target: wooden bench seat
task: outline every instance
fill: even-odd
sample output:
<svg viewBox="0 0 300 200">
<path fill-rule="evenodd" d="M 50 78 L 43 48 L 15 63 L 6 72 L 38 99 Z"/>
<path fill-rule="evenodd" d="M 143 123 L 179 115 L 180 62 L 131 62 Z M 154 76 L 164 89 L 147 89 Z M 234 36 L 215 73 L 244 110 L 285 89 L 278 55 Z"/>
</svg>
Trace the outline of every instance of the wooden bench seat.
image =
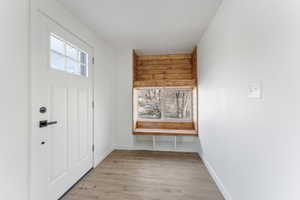
<svg viewBox="0 0 300 200">
<path fill-rule="evenodd" d="M 136 128 L 133 133 L 135 135 L 154 135 L 176 136 L 196 136 L 198 135 L 196 131 L 197 130 L 184 130 L 166 129 L 148 129 Z"/>
</svg>

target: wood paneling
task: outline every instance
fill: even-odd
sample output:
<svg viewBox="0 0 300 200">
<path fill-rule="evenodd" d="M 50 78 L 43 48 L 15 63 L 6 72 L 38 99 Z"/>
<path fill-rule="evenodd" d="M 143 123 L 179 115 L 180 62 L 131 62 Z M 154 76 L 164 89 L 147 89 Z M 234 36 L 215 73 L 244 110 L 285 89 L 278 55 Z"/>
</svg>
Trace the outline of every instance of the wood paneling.
<svg viewBox="0 0 300 200">
<path fill-rule="evenodd" d="M 196 81 L 195 70 L 194 66 L 195 66 L 196 55 L 194 52 L 191 54 L 183 54 L 161 55 L 139 56 L 133 51 L 134 57 L 134 75 L 134 79 L 133 87 L 145 87 L 168 86 L 196 86 Z"/>
<path fill-rule="evenodd" d="M 133 49 L 133 81 L 136 81 L 137 79 L 137 57 L 138 57 L 135 51 Z"/>
<path fill-rule="evenodd" d="M 192 60 L 191 58 L 192 62 L 192 71 L 193 79 L 194 79 L 196 80 L 196 84 L 197 82 L 197 47 L 195 47 L 192 53 Z"/>
<path fill-rule="evenodd" d="M 157 87 L 180 86 L 196 86 L 196 80 L 148 80 L 144 81 L 135 81 L 133 84 L 134 87 Z"/>
<path fill-rule="evenodd" d="M 217 187 L 197 153 L 166 152 L 148 151 L 127 151 L 115 150 L 96 168 L 92 171 L 62 198 L 62 200 L 224 200 Z"/>
<path fill-rule="evenodd" d="M 140 60 L 163 60 L 178 59 L 191 59 L 192 57 L 192 55 L 190 54 L 175 54 L 171 55 L 162 55 L 156 56 L 158 55 L 153 56 L 149 55 L 151 56 L 141 56 L 137 59 Z"/>
<path fill-rule="evenodd" d="M 138 65 L 137 68 L 138 71 L 143 70 L 168 70 L 185 69 L 192 69 L 192 65 L 188 64 L 174 64 L 170 65 Z"/>
<path fill-rule="evenodd" d="M 142 81 L 145 80 L 187 80 L 192 79 L 192 74 L 138 74 L 138 79 Z"/>
<path fill-rule="evenodd" d="M 194 123 L 192 122 L 163 122 L 145 121 L 139 121 L 135 122 L 137 123 L 136 127 L 138 128 L 149 129 L 167 129 L 184 130 L 194 130 Z"/>
<path fill-rule="evenodd" d="M 171 59 L 165 60 L 155 59 L 153 60 L 138 60 L 137 63 L 138 66 L 143 66 L 160 65 L 166 65 L 183 64 L 187 64 L 191 65 L 191 59 Z"/>
<path fill-rule="evenodd" d="M 169 68 L 173 70 L 158 69 L 160 68 L 156 69 L 149 69 L 145 68 L 147 69 L 139 69 L 138 71 L 138 75 L 149 74 L 190 74 L 192 73 L 192 69 L 190 68 L 178 68 L 180 69 L 173 68 Z"/>
</svg>

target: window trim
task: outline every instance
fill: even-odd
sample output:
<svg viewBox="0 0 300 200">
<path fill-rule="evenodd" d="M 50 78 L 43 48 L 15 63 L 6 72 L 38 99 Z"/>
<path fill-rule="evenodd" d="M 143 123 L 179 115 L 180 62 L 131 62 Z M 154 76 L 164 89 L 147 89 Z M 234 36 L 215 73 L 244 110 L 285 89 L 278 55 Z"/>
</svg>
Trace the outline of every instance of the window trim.
<svg viewBox="0 0 300 200">
<path fill-rule="evenodd" d="M 151 122 L 151 121 L 156 122 L 194 122 L 194 112 L 193 105 L 194 107 L 193 91 L 193 87 L 185 86 L 176 87 L 172 86 L 173 87 L 144 87 L 134 88 L 134 93 L 136 93 L 136 95 L 134 95 L 134 113 L 136 120 L 136 121 L 140 121 Z M 144 119 L 139 117 L 137 109 L 138 109 L 138 102 L 137 104 L 138 98 L 138 92 L 139 90 L 148 89 L 156 89 L 158 88 L 162 90 L 162 96 L 160 97 L 163 97 L 165 93 L 164 90 L 165 89 L 181 89 L 190 90 L 191 94 L 191 114 L 190 119 L 172 119 L 164 117 L 165 103 L 161 100 L 164 98 L 161 98 L 160 106 L 161 110 L 161 119 Z"/>
</svg>

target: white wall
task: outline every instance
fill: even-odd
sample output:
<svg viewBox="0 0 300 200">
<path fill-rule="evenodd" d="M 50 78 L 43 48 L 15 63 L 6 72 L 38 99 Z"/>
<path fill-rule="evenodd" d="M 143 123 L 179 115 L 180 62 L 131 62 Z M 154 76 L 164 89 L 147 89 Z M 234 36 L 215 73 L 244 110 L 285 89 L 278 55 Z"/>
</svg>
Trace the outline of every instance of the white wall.
<svg viewBox="0 0 300 200">
<path fill-rule="evenodd" d="M 114 144 L 115 148 L 132 148 L 133 143 L 132 128 L 132 68 L 132 49 L 119 49 L 116 53 L 116 67 L 115 76 L 116 74 L 115 81 L 115 98 L 114 102 L 115 106 L 114 136 Z"/>
<path fill-rule="evenodd" d="M 199 44 L 199 111 L 200 138 L 202 146 L 203 156 L 215 172 L 227 193 L 234 200 L 300 200 L 299 182 L 300 178 L 299 168 L 300 164 L 300 133 L 300 76 L 300 2 L 295 0 L 250 0 L 246 1 L 234 0 L 224 0 L 215 18 Z M 261 100 L 247 98 L 247 90 L 248 84 L 255 83 L 261 81 L 263 86 L 263 96 Z"/>
<path fill-rule="evenodd" d="M 95 147 L 94 160 L 95 166 L 99 164 L 113 149 L 113 132 L 114 120 L 115 116 L 113 111 L 114 109 L 113 99 L 115 94 L 113 86 L 114 85 L 115 77 L 114 70 L 115 72 L 115 54 L 114 50 L 102 42 L 95 50 L 95 65 L 96 63 L 95 72 L 95 86 L 94 90 L 95 100 L 94 123 L 94 135 Z"/>
<path fill-rule="evenodd" d="M 0 22 L 1 26 L 0 37 L 0 52 L 1 64 L 0 87 L 1 94 L 0 103 L 0 125 L 1 129 L 0 136 L 0 199 L 18 200 L 27 198 L 28 192 L 28 122 L 28 68 L 28 0 L 11 0 L 9 1 L 1 2 L 0 11 Z"/>
</svg>

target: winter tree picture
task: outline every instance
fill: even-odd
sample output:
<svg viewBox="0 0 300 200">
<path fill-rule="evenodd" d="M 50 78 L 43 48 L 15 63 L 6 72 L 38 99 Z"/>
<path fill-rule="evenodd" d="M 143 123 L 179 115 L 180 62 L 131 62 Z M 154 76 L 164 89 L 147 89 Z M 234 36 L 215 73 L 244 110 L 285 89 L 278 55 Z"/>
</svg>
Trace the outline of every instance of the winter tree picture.
<svg viewBox="0 0 300 200">
<path fill-rule="evenodd" d="M 137 107 L 138 118 L 142 119 L 165 120 L 169 121 L 176 120 L 181 120 L 188 121 L 192 120 L 192 89 L 176 88 L 142 88 L 144 89 L 139 89 L 137 102 L 138 108 Z"/>
</svg>

